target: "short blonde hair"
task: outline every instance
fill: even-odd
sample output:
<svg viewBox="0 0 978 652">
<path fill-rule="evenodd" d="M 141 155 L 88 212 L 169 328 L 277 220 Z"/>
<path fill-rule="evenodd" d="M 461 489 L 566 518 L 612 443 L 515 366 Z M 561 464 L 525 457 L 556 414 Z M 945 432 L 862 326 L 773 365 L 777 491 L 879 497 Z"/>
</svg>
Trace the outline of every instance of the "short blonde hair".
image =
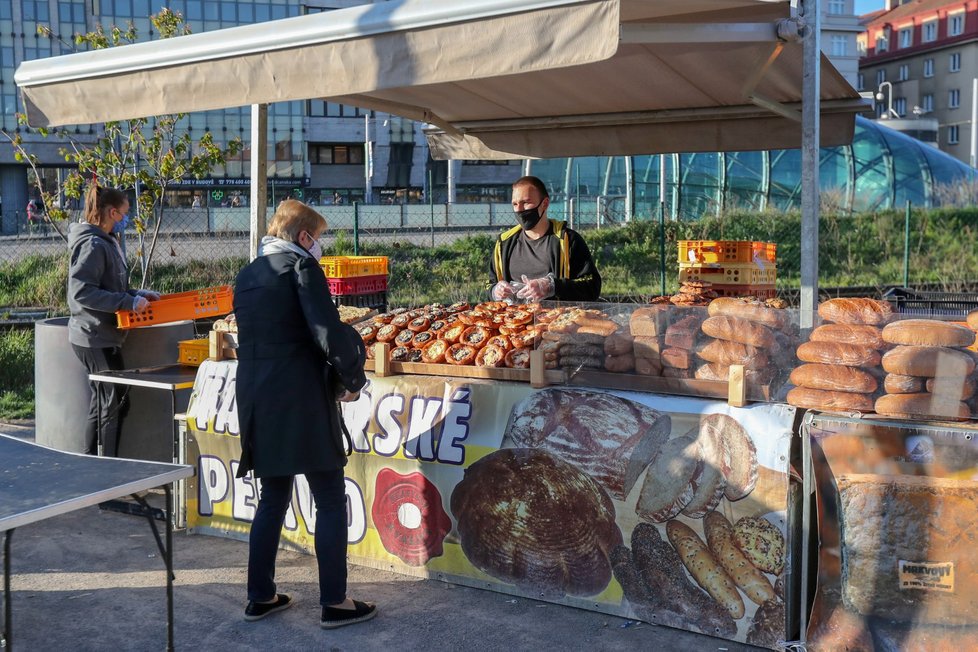
<svg viewBox="0 0 978 652">
<path fill-rule="evenodd" d="M 324 217 L 306 204 L 297 200 L 289 199 L 283 201 L 277 208 L 268 229 L 268 235 L 290 242 L 296 242 L 300 233 L 305 230 L 313 237 L 317 231 L 326 229 L 326 221 Z"/>
</svg>

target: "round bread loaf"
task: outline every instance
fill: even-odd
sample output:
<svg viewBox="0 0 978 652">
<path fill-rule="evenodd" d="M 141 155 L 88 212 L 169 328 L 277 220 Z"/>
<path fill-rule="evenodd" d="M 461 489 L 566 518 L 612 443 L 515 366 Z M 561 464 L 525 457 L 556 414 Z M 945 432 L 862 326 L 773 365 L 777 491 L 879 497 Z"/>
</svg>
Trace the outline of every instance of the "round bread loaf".
<svg viewBox="0 0 978 652">
<path fill-rule="evenodd" d="M 884 391 L 888 394 L 905 394 L 918 393 L 924 391 L 925 383 L 926 379 L 907 375 L 897 374 L 887 374 L 884 379 Z"/>
<path fill-rule="evenodd" d="M 726 449 L 728 465 L 724 474 L 726 481 L 724 494 L 728 501 L 736 501 L 745 497 L 753 491 L 758 479 L 758 463 L 755 445 L 742 425 L 734 418 L 725 414 L 717 413 L 703 416 L 699 427 L 702 435 L 706 430 L 717 443 Z"/>
<path fill-rule="evenodd" d="M 795 387 L 788 392 L 786 400 L 789 404 L 798 407 L 812 409 L 872 412 L 874 404 L 872 395 L 848 392 L 822 390 L 803 387 Z"/>
<path fill-rule="evenodd" d="M 725 315 L 710 317 L 703 322 L 701 328 L 704 334 L 718 339 L 736 342 L 760 348 L 771 348 L 775 343 L 775 339 L 770 329 L 763 325 L 742 318 Z"/>
<path fill-rule="evenodd" d="M 934 394 L 944 399 L 950 400 L 957 399 L 962 401 L 966 401 L 975 395 L 976 386 L 972 377 L 939 377 L 926 379 L 925 387 L 927 392 Z"/>
<path fill-rule="evenodd" d="M 543 449 L 499 449 L 469 466 L 451 495 L 451 510 L 457 521 L 457 531 L 464 554 L 475 567 L 498 579 L 550 597 L 595 595 L 606 588 L 612 576 L 609 554 L 624 540 L 615 520 L 614 504 L 603 488 L 586 474 Z"/>
<path fill-rule="evenodd" d="M 969 313 L 966 318 L 966 322 L 969 327 L 973 330 L 978 331 L 978 309 Z"/>
<path fill-rule="evenodd" d="M 860 324 L 823 324 L 812 331 L 809 339 L 814 342 L 824 342 L 848 344 L 867 347 L 877 350 L 885 349 L 886 345 L 882 338 L 882 330 L 876 326 Z"/>
<path fill-rule="evenodd" d="M 882 332 L 882 336 L 885 342 L 901 345 L 921 346 L 966 347 L 972 345 L 975 341 L 975 332 L 968 328 L 953 323 L 936 320 L 924 319 L 908 319 L 893 322 L 885 326 Z"/>
<path fill-rule="evenodd" d="M 825 301 L 819 304 L 818 309 L 819 316 L 826 320 L 841 324 L 864 324 L 881 326 L 889 322 L 894 316 L 894 310 L 889 302 L 865 298 L 837 298 Z"/>
<path fill-rule="evenodd" d="M 708 342 L 698 348 L 695 355 L 708 362 L 716 363 L 726 366 L 737 364 L 743 365 L 747 369 L 755 370 L 766 367 L 769 363 L 768 355 L 764 351 L 743 343 L 711 338 Z"/>
<path fill-rule="evenodd" d="M 880 364 L 880 356 L 877 350 L 869 347 L 835 342 L 809 341 L 798 346 L 796 353 L 798 359 L 804 362 L 826 364 L 843 365 L 853 367 L 874 367 Z"/>
<path fill-rule="evenodd" d="M 636 507 L 636 513 L 642 518 L 661 523 L 673 518 L 689 503 L 693 496 L 693 482 L 699 483 L 699 477 L 703 469 L 697 439 L 688 434 L 666 442 L 653 462 L 648 468 Z"/>
<path fill-rule="evenodd" d="M 876 391 L 878 384 L 875 378 L 868 373 L 857 368 L 837 365 L 808 363 L 796 367 L 792 372 L 789 379 L 792 384 L 801 387 L 825 390 L 868 394 Z"/>
<path fill-rule="evenodd" d="M 953 398 L 947 399 L 935 394 L 925 393 L 899 394 L 881 396 L 875 403 L 875 410 L 878 414 L 899 417 L 915 417 L 922 416 L 958 419 L 967 419 L 972 415 L 968 405 Z"/>
<path fill-rule="evenodd" d="M 743 318 L 776 329 L 782 329 L 788 322 L 788 312 L 768 307 L 761 303 L 742 298 L 723 297 L 712 300 L 708 307 L 708 316 L 727 315 Z"/>
<path fill-rule="evenodd" d="M 899 345 L 884 354 L 881 361 L 882 367 L 887 373 L 930 378 L 941 376 L 967 376 L 975 370 L 975 361 L 971 356 L 961 351 L 944 347 Z"/>
</svg>

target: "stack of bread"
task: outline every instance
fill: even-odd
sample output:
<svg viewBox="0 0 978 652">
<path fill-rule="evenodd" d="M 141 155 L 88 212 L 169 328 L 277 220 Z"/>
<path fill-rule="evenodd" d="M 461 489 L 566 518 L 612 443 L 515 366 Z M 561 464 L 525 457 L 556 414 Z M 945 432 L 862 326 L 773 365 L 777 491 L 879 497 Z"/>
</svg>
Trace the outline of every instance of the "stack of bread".
<svg viewBox="0 0 978 652">
<path fill-rule="evenodd" d="M 818 315 L 826 322 L 813 330 L 809 341 L 799 346 L 796 355 L 802 363 L 791 372 L 790 381 L 795 386 L 787 395 L 787 402 L 793 406 L 816 409 L 872 412 L 879 383 L 880 352 L 888 347 L 883 340 L 881 327 L 889 322 L 895 314 L 888 302 L 865 298 L 837 298 L 822 302 L 818 308 Z"/>
<path fill-rule="evenodd" d="M 710 302 L 707 312 L 709 317 L 702 322 L 701 330 L 707 336 L 696 349 L 696 355 L 701 362 L 695 369 L 695 379 L 727 382 L 729 375 L 729 366 L 736 364 L 745 366 L 747 382 L 765 384 L 771 381 L 777 367 L 775 360 L 785 346 L 784 341 L 787 337 L 785 331 L 789 324 L 787 311 L 771 307 L 759 299 L 745 298 L 719 298 Z"/>
<path fill-rule="evenodd" d="M 629 332 L 632 340 L 634 363 L 634 369 L 637 374 L 652 376 L 661 376 L 663 369 L 661 354 L 666 347 L 664 342 L 669 320 L 670 306 L 667 300 L 655 304 L 637 309 L 631 315 L 629 321 Z"/>
<path fill-rule="evenodd" d="M 706 306 L 719 295 L 715 291 L 711 289 L 712 283 L 700 280 L 688 280 L 681 283 L 679 290 L 676 294 L 669 298 L 670 303 L 677 306 Z"/>
<path fill-rule="evenodd" d="M 971 352 L 965 349 L 975 343 L 975 332 L 967 327 L 948 322 L 926 319 L 909 319 L 893 322 L 882 328 L 883 341 L 896 346 L 882 355 L 882 367 L 888 374 L 883 381 L 886 394 L 876 400 L 875 409 L 878 414 L 901 417 L 936 417 L 957 419 L 970 418 L 971 411 L 967 402 L 975 393 L 975 361 Z"/>
<path fill-rule="evenodd" d="M 631 350 L 631 338 L 604 312 L 592 309 L 560 307 L 541 311 L 536 314 L 536 324 L 542 328 L 542 341 L 538 347 L 544 352 L 546 368 L 585 369 L 627 372 L 634 368 L 634 360 Z"/>
<path fill-rule="evenodd" d="M 662 375 L 666 377 L 683 378 L 693 378 L 695 366 L 695 351 L 701 336 L 700 331 L 701 325 L 706 317 L 705 311 L 701 308 L 685 310 L 674 310 L 673 321 L 666 327 L 663 342 L 664 347 L 661 351 Z"/>
</svg>

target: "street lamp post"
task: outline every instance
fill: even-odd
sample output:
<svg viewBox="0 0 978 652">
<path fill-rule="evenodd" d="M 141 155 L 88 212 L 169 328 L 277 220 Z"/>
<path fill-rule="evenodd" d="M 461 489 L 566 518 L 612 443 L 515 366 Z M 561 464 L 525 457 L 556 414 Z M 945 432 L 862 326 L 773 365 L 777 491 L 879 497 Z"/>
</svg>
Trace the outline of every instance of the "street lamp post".
<svg viewBox="0 0 978 652">
<path fill-rule="evenodd" d="M 364 144 L 364 173 L 365 191 L 364 200 L 366 204 L 372 203 L 373 146 L 370 134 L 370 124 L 371 118 L 368 112 L 364 117 L 365 121 Z"/>
<path fill-rule="evenodd" d="M 875 97 L 876 101 L 883 101 L 884 97 L 888 99 L 887 105 L 887 109 L 882 118 L 886 119 L 891 117 L 899 119 L 900 115 L 893 110 L 893 90 L 892 83 L 888 81 L 884 81 L 879 84 L 878 91 Z M 884 96 L 883 91 L 884 86 L 889 88 L 888 94 Z"/>
</svg>

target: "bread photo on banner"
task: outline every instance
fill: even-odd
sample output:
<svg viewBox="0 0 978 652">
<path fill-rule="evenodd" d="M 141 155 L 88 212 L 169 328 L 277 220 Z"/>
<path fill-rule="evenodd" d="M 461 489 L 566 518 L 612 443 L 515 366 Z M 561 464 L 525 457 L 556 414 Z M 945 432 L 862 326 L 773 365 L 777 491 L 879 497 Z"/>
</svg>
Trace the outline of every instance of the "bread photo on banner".
<svg viewBox="0 0 978 652">
<path fill-rule="evenodd" d="M 882 338 L 882 327 L 894 318 L 893 308 L 888 302 L 865 298 L 836 298 L 819 303 L 818 316 L 826 322 L 812 330 L 808 342 L 800 344 L 796 350 L 796 356 L 801 363 L 790 373 L 789 382 L 795 387 L 787 393 L 787 402 L 797 407 L 839 411 L 873 412 L 875 400 L 880 389 L 882 372 L 880 368 L 882 353 L 889 346 Z"/>
</svg>

